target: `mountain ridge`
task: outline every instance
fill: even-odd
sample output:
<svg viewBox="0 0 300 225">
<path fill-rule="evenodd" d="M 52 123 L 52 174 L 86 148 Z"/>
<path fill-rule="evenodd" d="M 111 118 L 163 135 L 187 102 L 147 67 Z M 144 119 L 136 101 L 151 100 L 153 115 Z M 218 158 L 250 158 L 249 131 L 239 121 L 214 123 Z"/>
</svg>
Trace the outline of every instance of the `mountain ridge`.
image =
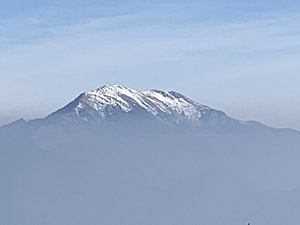
<svg viewBox="0 0 300 225">
<path fill-rule="evenodd" d="M 102 124 L 105 122 L 123 122 L 127 120 L 130 122 L 135 121 L 142 123 L 148 121 L 163 125 L 172 126 L 186 125 L 203 128 L 223 128 L 227 129 L 238 128 L 250 128 L 254 127 L 281 130 L 288 130 L 300 133 L 297 130 L 288 128 L 273 128 L 257 121 L 243 121 L 232 118 L 224 112 L 199 103 L 189 98 L 182 94 L 175 91 L 168 91 L 153 89 L 146 91 L 139 91 L 119 85 L 105 85 L 99 88 L 81 93 L 78 97 L 63 107 L 57 110 L 45 117 L 28 121 L 21 119 L 1 127 L 2 128 L 9 126 L 24 125 L 25 123 L 38 124 L 51 124 L 51 122 L 68 124 L 77 123 L 85 123 Z"/>
<path fill-rule="evenodd" d="M 98 122 L 114 116 L 117 114 L 129 115 L 138 112 L 150 118 L 150 117 L 156 119 L 161 122 L 168 124 L 178 125 L 182 123 L 189 123 L 195 125 L 200 126 L 209 121 L 211 125 L 230 123 L 239 123 L 239 121 L 230 117 L 225 113 L 194 101 L 187 97 L 175 91 L 164 91 L 155 89 L 140 92 L 120 85 L 106 85 L 94 90 L 84 92 L 71 102 L 64 107 L 47 116 L 47 118 L 58 117 L 65 119 L 80 119 L 84 121 L 89 121 Z"/>
</svg>

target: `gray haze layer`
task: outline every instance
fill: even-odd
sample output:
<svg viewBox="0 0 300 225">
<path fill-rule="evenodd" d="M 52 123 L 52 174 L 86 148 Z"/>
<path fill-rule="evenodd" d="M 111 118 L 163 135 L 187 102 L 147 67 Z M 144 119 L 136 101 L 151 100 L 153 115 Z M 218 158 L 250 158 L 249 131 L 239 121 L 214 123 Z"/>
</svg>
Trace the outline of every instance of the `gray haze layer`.
<svg viewBox="0 0 300 225">
<path fill-rule="evenodd" d="M 300 148 L 300 135 L 297 131 L 286 129 L 274 129 L 255 122 L 242 122 L 230 118 L 224 113 L 196 103 L 178 93 L 155 91 L 148 94 L 123 95 L 124 87 L 109 87 L 110 93 L 104 88 L 81 95 L 72 103 L 45 118 L 28 122 L 20 120 L 0 129 L 0 224 L 13 225 L 80 225 L 84 224 L 139 225 L 194 225 L 203 224 L 210 225 L 227 224 L 234 225 L 247 224 L 250 220 L 254 225 L 299 224 L 300 176 L 299 172 Z M 199 117 L 192 117 L 184 108 L 182 112 L 175 111 L 189 102 L 197 108 Z M 145 102 L 152 107 L 153 111 L 149 112 L 145 106 L 141 110 L 139 99 L 143 98 Z M 152 113 L 159 108 L 166 113 Z M 162 100 L 154 105 L 150 103 L 158 99 Z M 173 103 L 177 101 L 183 103 L 177 107 Z M 165 103 L 158 93 L 166 97 Z M 102 106 L 104 100 L 110 100 Z"/>
</svg>

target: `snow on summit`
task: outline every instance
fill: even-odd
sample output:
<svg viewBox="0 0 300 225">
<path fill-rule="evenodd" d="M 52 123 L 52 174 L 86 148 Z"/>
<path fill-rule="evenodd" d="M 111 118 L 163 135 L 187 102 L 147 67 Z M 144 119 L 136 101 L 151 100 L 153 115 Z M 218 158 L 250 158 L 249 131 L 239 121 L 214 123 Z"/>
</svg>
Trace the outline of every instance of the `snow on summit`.
<svg viewBox="0 0 300 225">
<path fill-rule="evenodd" d="M 198 103 L 176 92 L 172 91 L 153 90 L 140 92 L 120 85 L 106 85 L 94 90 L 84 92 L 72 102 L 52 115 L 58 115 L 64 118 L 79 118 L 86 121 L 100 121 L 117 114 L 127 114 L 139 112 L 155 118 L 161 121 L 178 124 L 182 122 L 189 122 L 198 125 L 202 123 L 204 117 L 215 118 L 221 118 L 222 121 L 231 119 L 224 113 Z"/>
</svg>

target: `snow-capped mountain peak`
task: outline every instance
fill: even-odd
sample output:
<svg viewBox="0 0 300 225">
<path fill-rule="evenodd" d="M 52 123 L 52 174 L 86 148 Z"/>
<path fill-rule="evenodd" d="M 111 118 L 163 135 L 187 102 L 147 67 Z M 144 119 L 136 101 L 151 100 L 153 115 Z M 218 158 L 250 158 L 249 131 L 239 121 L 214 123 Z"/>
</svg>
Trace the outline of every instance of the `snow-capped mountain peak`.
<svg viewBox="0 0 300 225">
<path fill-rule="evenodd" d="M 164 91 L 155 89 L 148 91 L 142 91 L 142 92 L 118 85 L 106 85 L 97 89 L 84 92 L 76 99 L 65 107 L 50 115 L 58 115 L 63 118 L 68 119 L 73 118 L 81 119 L 87 121 L 101 121 L 114 116 L 115 115 L 126 115 L 136 113 L 138 113 L 146 115 L 161 121 L 173 124 L 179 124 L 183 122 L 193 123 L 193 124 L 198 125 L 202 124 L 206 120 L 215 120 L 221 118 L 221 122 L 231 119 L 224 113 L 213 109 L 207 106 L 198 103 L 190 99 L 179 93 L 172 91 Z M 215 123 L 219 122 L 213 121 Z"/>
</svg>

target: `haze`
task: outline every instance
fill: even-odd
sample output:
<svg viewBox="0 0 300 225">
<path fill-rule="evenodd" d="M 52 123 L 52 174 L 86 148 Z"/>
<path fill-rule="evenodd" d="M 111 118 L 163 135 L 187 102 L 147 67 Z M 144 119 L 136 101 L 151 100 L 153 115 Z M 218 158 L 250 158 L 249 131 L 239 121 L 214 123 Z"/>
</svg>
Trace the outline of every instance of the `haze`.
<svg viewBox="0 0 300 225">
<path fill-rule="evenodd" d="M 218 224 L 245 225 L 250 221 L 254 225 L 299 224 L 300 220 L 299 210 L 300 188 L 299 159 L 300 133 L 289 129 L 276 130 L 257 123 L 244 123 L 228 118 L 222 112 L 211 110 L 198 111 L 202 116 L 197 120 L 179 120 L 179 124 L 173 122 L 178 121 L 180 114 L 164 112 L 155 117 L 149 112 L 140 108 L 133 99 L 125 95 L 120 95 L 131 103 L 131 112 L 123 111 L 119 105 L 103 107 L 96 111 L 79 100 L 45 119 L 28 122 L 20 121 L 0 129 L 0 224 L 15 225 L 80 225 L 84 224 L 95 225 L 104 224 L 121 225 L 196 225 L 201 224 L 214 225 Z M 76 110 L 77 104 L 84 106 L 81 110 Z M 91 105 L 96 102 L 91 99 Z"/>
</svg>

